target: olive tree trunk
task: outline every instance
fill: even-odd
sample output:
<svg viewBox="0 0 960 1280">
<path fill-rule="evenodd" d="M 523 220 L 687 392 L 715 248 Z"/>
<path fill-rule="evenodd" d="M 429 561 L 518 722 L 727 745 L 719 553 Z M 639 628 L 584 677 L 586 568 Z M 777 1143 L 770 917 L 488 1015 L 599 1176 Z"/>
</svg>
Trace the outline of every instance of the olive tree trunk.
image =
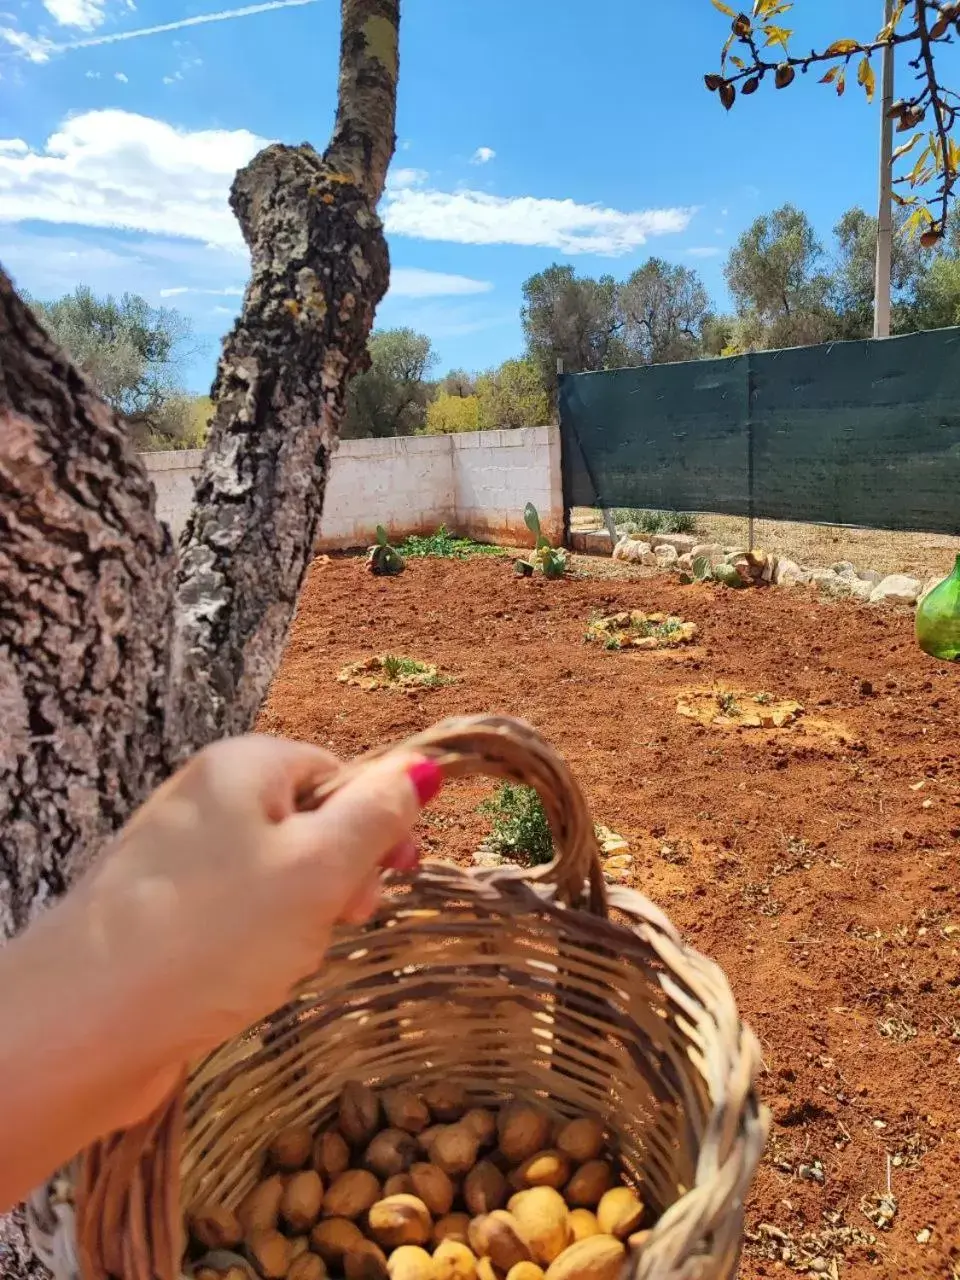
<svg viewBox="0 0 960 1280">
<path fill-rule="evenodd" d="M 213 393 L 216 406 L 192 511 L 177 552 L 155 514 L 153 490 L 127 431 L 41 327 L 0 269 L 0 936 L 10 938 L 61 892 L 149 792 L 190 752 L 221 736 L 249 729 L 277 664 L 317 532 L 330 456 L 337 438 L 348 381 L 367 364 L 366 342 L 389 277 L 389 256 L 376 210 L 394 148 L 400 0 L 343 0 L 338 112 L 333 137 L 322 157 L 309 145 L 267 147 L 237 174 L 229 199 L 251 253 L 252 270 L 240 317 L 224 343 Z M 17 1216 L 0 1221 L 0 1276 L 39 1275 Z"/>
</svg>

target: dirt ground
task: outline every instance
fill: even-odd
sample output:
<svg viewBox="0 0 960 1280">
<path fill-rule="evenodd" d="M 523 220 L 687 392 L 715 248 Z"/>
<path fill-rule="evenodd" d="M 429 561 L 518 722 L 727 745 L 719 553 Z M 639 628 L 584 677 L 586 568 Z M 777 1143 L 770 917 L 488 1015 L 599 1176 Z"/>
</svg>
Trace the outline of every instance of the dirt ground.
<svg viewBox="0 0 960 1280">
<path fill-rule="evenodd" d="M 729 592 L 704 586 L 681 587 L 673 578 L 516 579 L 508 561 L 418 561 L 396 580 L 373 580 L 355 559 L 316 564 L 308 579 L 285 659 L 262 715 L 261 728 L 314 741 L 347 756 L 411 733 L 451 714 L 500 710 L 534 722 L 566 756 L 587 791 L 596 819 L 628 839 L 635 858 L 634 885 L 664 908 L 694 946 L 719 961 L 764 1049 L 762 1093 L 774 1116 L 771 1139 L 749 1203 L 744 1277 L 787 1275 L 789 1269 L 827 1275 L 960 1278 L 960 784 L 957 670 L 927 658 L 913 644 L 911 614 L 820 602 L 806 591 Z M 679 654 L 604 651 L 582 641 L 589 614 L 631 608 L 673 611 L 699 624 L 699 643 Z M 758 693 L 799 701 L 807 711 L 797 725 L 780 730 L 707 728 L 676 714 L 678 694 L 718 686 L 745 700 Z M 484 782 L 450 785 L 428 814 L 422 837 L 428 852 L 467 863 L 489 826 L 476 807 L 493 789 Z M 346 662 L 385 651 L 438 664 L 458 682 L 413 694 L 367 692 L 335 682 Z M 889 1230 L 879 1230 L 863 1212 L 889 1185 L 898 1207 Z"/>
<path fill-rule="evenodd" d="M 874 569 L 883 574 L 908 573 L 923 580 L 935 575 L 945 576 L 952 570 L 956 556 L 960 553 L 960 537 L 929 533 L 901 532 L 757 519 L 754 533 L 755 545 L 815 568 L 828 567 L 839 560 L 850 560 L 860 569 Z M 696 534 L 705 542 L 718 542 L 727 546 L 747 546 L 749 522 L 744 518 L 708 514 L 696 514 Z M 602 527 L 601 512 L 588 508 L 576 508 L 572 513 L 572 526 L 579 530 Z"/>
</svg>

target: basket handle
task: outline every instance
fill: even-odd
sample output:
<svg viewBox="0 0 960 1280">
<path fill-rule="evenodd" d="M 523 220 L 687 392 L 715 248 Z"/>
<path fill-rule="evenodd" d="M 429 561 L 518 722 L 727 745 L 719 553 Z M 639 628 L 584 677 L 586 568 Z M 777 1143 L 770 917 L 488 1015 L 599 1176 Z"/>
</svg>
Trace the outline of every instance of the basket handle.
<svg viewBox="0 0 960 1280">
<path fill-rule="evenodd" d="M 513 878 L 555 886 L 559 899 L 570 907 L 584 908 L 605 919 L 610 912 L 593 824 L 586 799 L 564 760 L 536 729 L 522 721 L 506 716 L 452 717 L 398 744 L 375 750 L 347 764 L 297 801 L 301 809 L 316 809 L 370 761 L 399 750 L 412 751 L 436 761 L 447 778 L 483 775 L 508 779 L 534 787 L 541 798 L 555 843 L 556 857 L 544 867 L 498 867 L 490 872 L 500 881 Z"/>
</svg>

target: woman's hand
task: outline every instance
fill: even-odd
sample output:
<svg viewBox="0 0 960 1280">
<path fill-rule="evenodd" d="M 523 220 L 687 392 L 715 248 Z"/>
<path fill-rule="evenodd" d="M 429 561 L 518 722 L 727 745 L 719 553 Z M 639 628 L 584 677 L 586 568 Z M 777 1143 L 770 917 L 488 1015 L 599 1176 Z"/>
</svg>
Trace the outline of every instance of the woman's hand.
<svg viewBox="0 0 960 1280">
<path fill-rule="evenodd" d="M 441 772 L 433 762 L 406 755 L 369 764 L 315 812 L 300 812 L 296 801 L 337 767 L 336 759 L 320 749 L 268 737 L 250 736 L 217 744 L 201 752 L 147 801 L 70 894 L 0 954 L 0 998 L 23 1009 L 20 1043 L 10 1039 L 4 1010 L 4 1051 L 0 1065 L 0 1146 L 3 1165 L 41 1176 L 95 1137 L 148 1116 L 172 1088 L 182 1067 L 282 1004 L 297 981 L 318 968 L 336 922 L 364 920 L 377 905 L 381 867 L 412 868 L 418 858 L 410 837 L 421 806 L 440 788 Z M 17 1151 L 17 1109 L 25 1118 L 31 1158 Z M 39 1068 L 38 1054 L 50 1069 L 60 1066 L 60 1093 Z M 37 1142 L 40 1116 L 50 1141 Z"/>
</svg>

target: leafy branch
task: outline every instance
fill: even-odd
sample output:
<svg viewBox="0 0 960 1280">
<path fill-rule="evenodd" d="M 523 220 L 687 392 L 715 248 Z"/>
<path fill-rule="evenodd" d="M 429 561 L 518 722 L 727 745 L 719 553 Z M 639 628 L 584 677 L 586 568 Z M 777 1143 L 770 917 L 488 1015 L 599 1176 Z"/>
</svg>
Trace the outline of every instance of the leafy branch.
<svg viewBox="0 0 960 1280">
<path fill-rule="evenodd" d="M 888 47 L 909 46 L 916 51 L 908 64 L 915 73 L 916 92 L 891 104 L 888 117 L 897 121 L 897 132 L 910 132 L 931 116 L 933 128 L 919 131 L 893 153 L 895 162 L 913 151 L 918 143 L 926 142 L 909 171 L 894 180 L 896 185 L 907 187 L 907 193 L 893 192 L 896 203 L 914 209 L 904 226 L 910 235 L 920 233 L 920 244 L 933 247 L 946 233 L 948 211 L 960 176 L 960 149 L 952 137 L 960 102 L 960 95 L 939 83 L 934 46 L 953 43 L 960 30 L 960 1 L 940 4 L 932 0 L 897 0 L 891 20 L 871 42 L 845 38 L 833 41 L 827 48 L 800 56 L 790 54 L 789 41 L 795 32 L 781 22 L 794 7 L 793 0 L 755 0 L 751 15 L 737 12 L 721 0 L 711 0 L 715 8 L 731 19 L 731 31 L 721 51 L 721 71 L 704 76 L 707 89 L 718 94 L 722 105 L 729 111 L 739 95 L 754 95 L 766 79 L 782 90 L 813 67 L 830 63 L 819 83 L 832 84 L 840 97 L 846 90 L 848 72 L 856 59 L 856 79 L 871 102 L 877 86 L 872 56 Z M 913 10 L 912 25 L 902 25 L 907 7 Z M 918 191 L 933 186 L 923 199 Z"/>
</svg>

